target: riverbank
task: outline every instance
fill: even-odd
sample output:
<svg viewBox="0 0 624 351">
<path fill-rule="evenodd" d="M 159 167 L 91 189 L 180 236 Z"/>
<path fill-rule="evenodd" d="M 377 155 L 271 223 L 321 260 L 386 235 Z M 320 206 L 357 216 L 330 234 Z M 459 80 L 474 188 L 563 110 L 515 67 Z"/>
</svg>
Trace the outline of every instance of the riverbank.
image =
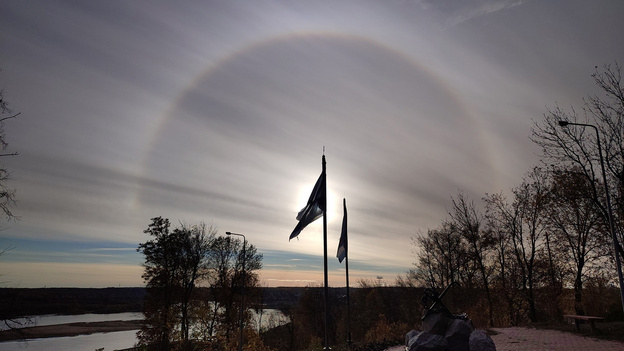
<svg viewBox="0 0 624 351">
<path fill-rule="evenodd" d="M 49 338 L 58 337 L 64 337 L 82 335 L 87 335 L 97 333 L 102 333 L 137 330 L 140 329 L 143 322 L 142 320 L 136 320 L 120 321 L 88 322 L 82 322 L 63 324 L 30 327 L 12 330 L 0 331 L 0 342 L 27 339 Z"/>
</svg>

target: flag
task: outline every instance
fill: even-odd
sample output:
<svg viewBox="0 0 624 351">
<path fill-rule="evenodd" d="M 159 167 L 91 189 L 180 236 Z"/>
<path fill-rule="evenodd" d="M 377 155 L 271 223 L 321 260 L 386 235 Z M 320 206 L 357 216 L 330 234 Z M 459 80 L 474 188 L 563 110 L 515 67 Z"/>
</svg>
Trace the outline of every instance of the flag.
<svg viewBox="0 0 624 351">
<path fill-rule="evenodd" d="M 296 218 L 299 222 L 291 234 L 289 240 L 298 236 L 300 233 L 306 226 L 322 216 L 324 212 L 326 201 L 325 197 L 326 191 L 326 183 L 324 171 L 318 179 L 314 187 L 306 206 L 299 212 Z"/>
<path fill-rule="evenodd" d="M 347 255 L 348 246 L 347 231 L 347 216 L 346 199 L 343 199 L 344 213 L 343 218 L 341 235 L 337 252 L 337 257 L 340 263 L 341 263 Z"/>
</svg>

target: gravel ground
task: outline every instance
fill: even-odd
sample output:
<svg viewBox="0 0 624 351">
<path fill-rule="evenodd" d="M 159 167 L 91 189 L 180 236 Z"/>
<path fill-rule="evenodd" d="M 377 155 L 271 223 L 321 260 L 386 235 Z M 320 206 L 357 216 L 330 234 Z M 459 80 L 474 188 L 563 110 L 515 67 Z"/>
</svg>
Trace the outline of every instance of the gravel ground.
<svg viewBox="0 0 624 351">
<path fill-rule="evenodd" d="M 596 339 L 559 331 L 534 329 L 530 328 L 514 327 L 510 328 L 494 328 L 493 330 L 499 334 L 492 335 L 497 351 L 594 351 L 624 351 L 624 343 Z M 387 349 L 387 351 L 405 351 L 404 347 L 400 346 Z"/>
</svg>

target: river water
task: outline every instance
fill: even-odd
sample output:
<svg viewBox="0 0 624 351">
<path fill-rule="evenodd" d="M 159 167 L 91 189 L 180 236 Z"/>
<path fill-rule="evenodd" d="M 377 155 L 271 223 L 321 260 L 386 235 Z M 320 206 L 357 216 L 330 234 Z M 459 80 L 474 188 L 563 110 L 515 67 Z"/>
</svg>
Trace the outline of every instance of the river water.
<svg viewBox="0 0 624 351">
<path fill-rule="evenodd" d="M 104 333 L 99 333 L 70 337 L 48 338 L 34 339 L 23 341 L 18 341 L 0 342 L 0 351 L 16 351 L 20 350 L 37 351 L 67 351 L 71 350 L 82 351 L 93 351 L 104 347 L 104 351 L 110 351 L 132 347 L 137 342 L 136 335 L 137 330 L 127 331 Z M 47 315 L 30 317 L 30 320 L 34 321 L 36 326 L 62 324 L 80 322 L 90 322 L 124 320 L 134 320 L 143 318 L 142 313 L 118 313 L 116 314 L 95 314 L 73 315 Z M 289 322 L 287 318 L 278 310 L 266 309 L 262 315 L 262 330 Z M 258 325 L 259 315 L 255 315 L 255 325 Z"/>
<path fill-rule="evenodd" d="M 102 347 L 106 351 L 129 348 L 133 346 L 136 341 L 136 331 L 121 331 L 123 332 L 100 333 L 70 337 L 50 338 L 36 339 L 24 341 L 13 341 L 0 343 L 0 350 L 5 351 L 27 350 L 32 351 L 68 351 L 72 350 L 81 351 L 93 351 Z"/>
</svg>

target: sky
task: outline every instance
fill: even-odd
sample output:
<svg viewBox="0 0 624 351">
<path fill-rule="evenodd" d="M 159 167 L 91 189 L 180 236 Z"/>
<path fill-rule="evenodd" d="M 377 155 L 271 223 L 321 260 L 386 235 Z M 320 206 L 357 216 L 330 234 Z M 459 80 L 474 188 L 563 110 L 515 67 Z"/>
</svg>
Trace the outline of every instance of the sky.
<svg viewBox="0 0 624 351">
<path fill-rule="evenodd" d="M 173 225 L 207 223 L 223 235 L 228 231 L 240 233 L 263 254 L 262 286 L 320 286 L 323 281 L 323 240 L 321 219 L 311 224 L 295 240 L 287 240 L 320 172 L 323 152 L 327 161 L 329 286 L 345 285 L 345 267 L 335 259 L 342 221 L 342 199 L 346 197 L 349 219 L 349 265 L 351 286 L 362 280 L 389 284 L 412 267 L 416 259 L 411 237 L 439 226 L 459 191 L 477 203 L 486 193 L 509 192 L 539 160 L 539 148 L 530 141 L 531 128 L 552 106 L 580 110 L 583 97 L 600 93 L 590 77 L 596 66 L 623 62 L 624 2 L 617 0 L 535 0 L 241 1 L 2 1 L 0 8 L 0 88 L 18 118 L 5 122 L 9 151 L 20 155 L 0 159 L 1 166 L 10 170 L 18 204 L 12 209 L 20 220 L 0 222 L 0 247 L 9 249 L 0 257 L 0 279 L 4 287 L 93 287 L 142 286 L 142 257 L 135 248 L 151 238 L 143 233 L 154 216 L 169 218 Z"/>
</svg>

